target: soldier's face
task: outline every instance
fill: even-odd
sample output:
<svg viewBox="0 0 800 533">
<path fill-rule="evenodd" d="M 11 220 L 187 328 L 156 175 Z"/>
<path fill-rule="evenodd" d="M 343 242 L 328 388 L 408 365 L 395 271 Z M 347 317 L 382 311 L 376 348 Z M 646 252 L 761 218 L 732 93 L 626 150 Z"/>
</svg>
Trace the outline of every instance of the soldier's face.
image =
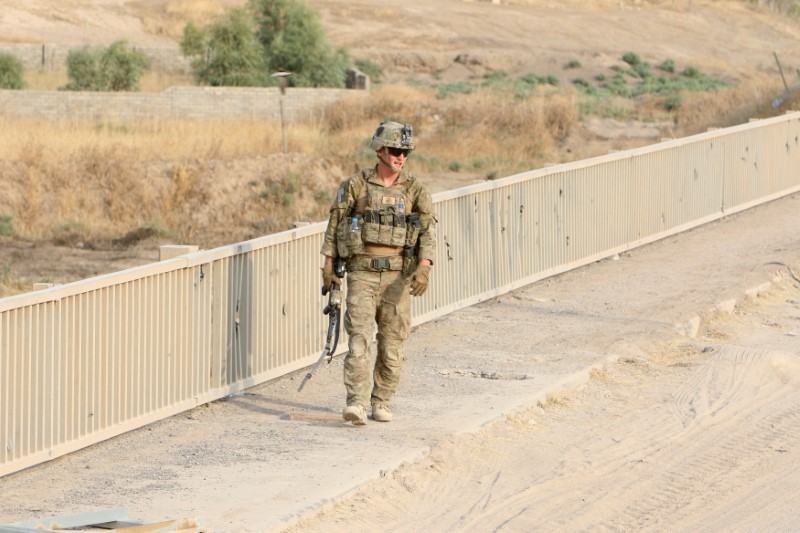
<svg viewBox="0 0 800 533">
<path fill-rule="evenodd" d="M 379 151 L 381 161 L 394 172 L 400 172 L 408 158 L 409 150 L 384 147 Z"/>
</svg>

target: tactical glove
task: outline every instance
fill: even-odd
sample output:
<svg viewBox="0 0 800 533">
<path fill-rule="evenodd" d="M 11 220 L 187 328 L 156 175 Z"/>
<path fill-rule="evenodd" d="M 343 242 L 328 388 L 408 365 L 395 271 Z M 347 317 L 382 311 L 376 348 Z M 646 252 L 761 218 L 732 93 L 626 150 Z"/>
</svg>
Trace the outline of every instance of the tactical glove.
<svg viewBox="0 0 800 533">
<path fill-rule="evenodd" d="M 420 264 L 417 267 L 413 275 L 410 287 L 410 292 L 412 296 L 421 296 L 426 292 L 429 282 L 430 269 L 431 269 L 430 265 Z"/>
<path fill-rule="evenodd" d="M 323 283 L 322 288 L 322 294 L 324 295 L 328 293 L 332 288 L 333 284 L 341 285 L 341 280 L 335 273 L 332 264 L 326 263 L 322 268 L 322 279 Z"/>
</svg>

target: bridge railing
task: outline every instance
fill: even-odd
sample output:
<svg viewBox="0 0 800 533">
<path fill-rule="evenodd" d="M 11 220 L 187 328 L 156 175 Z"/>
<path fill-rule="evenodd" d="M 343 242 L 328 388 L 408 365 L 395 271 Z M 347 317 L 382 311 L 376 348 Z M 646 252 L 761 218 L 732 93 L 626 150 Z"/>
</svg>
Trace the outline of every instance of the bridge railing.
<svg viewBox="0 0 800 533">
<path fill-rule="evenodd" d="M 290 231 L 27 294 L 0 299 L 0 476 L 26 468 L 304 367 L 315 361 L 321 351 L 326 325 L 320 310 L 325 302 L 319 292 L 319 254 L 324 222 Z M 415 325 L 533 282 L 691 228 L 800 190 L 800 112 L 641 148 L 541 169 L 434 195 L 438 217 L 438 252 L 430 291 L 412 304 Z"/>
</svg>

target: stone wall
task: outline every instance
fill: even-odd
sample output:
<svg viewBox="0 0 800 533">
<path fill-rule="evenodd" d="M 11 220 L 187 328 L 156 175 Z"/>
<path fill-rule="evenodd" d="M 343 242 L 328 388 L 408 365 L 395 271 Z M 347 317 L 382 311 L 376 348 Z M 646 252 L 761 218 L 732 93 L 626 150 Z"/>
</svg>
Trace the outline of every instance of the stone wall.
<svg viewBox="0 0 800 533">
<path fill-rule="evenodd" d="M 146 117 L 203 119 L 226 118 L 249 118 L 271 120 L 281 120 L 281 106 L 285 121 L 295 121 L 321 111 L 347 94 L 366 96 L 367 92 L 342 89 L 287 88 L 283 97 L 278 88 L 188 87 L 174 87 L 159 93 L 126 93 L 47 91 L 16 91 L 0 90 L 0 116 L 45 118 L 53 120 L 68 119 L 106 119 L 120 121 Z M 55 70 L 66 68 L 66 57 L 71 47 L 65 45 L 0 43 L 0 53 L 10 53 L 22 61 L 26 69 Z M 135 47 L 148 55 L 151 70 L 166 72 L 190 72 L 189 62 L 177 48 L 159 47 L 155 48 Z M 369 79 L 361 72 L 348 73 L 350 85 L 362 89 L 369 89 Z"/>
<path fill-rule="evenodd" d="M 283 107 L 284 120 L 290 122 L 303 119 L 324 112 L 325 108 L 347 95 L 354 97 L 365 97 L 369 94 L 365 91 L 339 89 L 287 88 L 283 97 L 278 88 L 186 87 L 174 87 L 159 93 L 145 93 L 0 90 L 0 116 L 44 118 L 52 120 L 97 119 L 123 121 L 140 118 L 171 118 L 204 119 L 248 118 L 280 121 Z"/>
</svg>

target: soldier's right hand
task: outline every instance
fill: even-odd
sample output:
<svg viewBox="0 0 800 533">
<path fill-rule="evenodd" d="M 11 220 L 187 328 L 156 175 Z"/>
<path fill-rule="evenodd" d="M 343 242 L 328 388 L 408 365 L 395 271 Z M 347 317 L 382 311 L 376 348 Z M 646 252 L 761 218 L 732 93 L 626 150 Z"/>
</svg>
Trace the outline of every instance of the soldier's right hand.
<svg viewBox="0 0 800 533">
<path fill-rule="evenodd" d="M 325 262 L 327 263 L 322 267 L 322 294 L 324 295 L 328 293 L 332 288 L 333 284 L 341 285 L 341 280 L 334 272 L 332 263 Z"/>
</svg>

